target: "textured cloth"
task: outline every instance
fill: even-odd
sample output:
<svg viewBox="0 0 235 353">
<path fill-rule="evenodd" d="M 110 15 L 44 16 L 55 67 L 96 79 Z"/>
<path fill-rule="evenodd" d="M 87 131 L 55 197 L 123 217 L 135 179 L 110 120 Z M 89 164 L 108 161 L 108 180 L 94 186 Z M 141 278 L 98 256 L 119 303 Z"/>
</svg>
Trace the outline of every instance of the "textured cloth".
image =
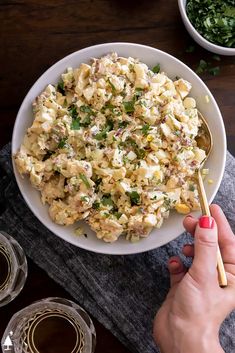
<svg viewBox="0 0 235 353">
<path fill-rule="evenodd" d="M 166 245 L 159 248 L 142 254 L 123 256 L 113 256 L 96 254 L 78 248 L 64 241 L 53 234 L 43 226 L 31 212 L 25 203 L 16 184 L 12 169 L 10 150 L 10 145 L 6 145 L 0 153 L 0 199 L 5 208 L 0 217 L 0 229 L 4 230 L 17 239 L 27 254 L 36 264 L 47 272 L 50 277 L 65 288 L 73 296 L 76 301 L 95 317 L 118 338 L 130 351 L 138 353 L 153 353 L 159 352 L 152 339 L 152 324 L 154 316 L 164 299 L 169 288 L 169 275 L 166 267 L 169 256 L 180 254 L 183 244 L 193 241 L 186 232 Z M 224 177 L 218 193 L 214 201 L 221 205 L 234 231 L 235 228 L 235 160 L 228 151 Z M 222 345 L 227 353 L 235 353 L 235 312 L 226 319 L 221 329 L 220 336 Z"/>
</svg>

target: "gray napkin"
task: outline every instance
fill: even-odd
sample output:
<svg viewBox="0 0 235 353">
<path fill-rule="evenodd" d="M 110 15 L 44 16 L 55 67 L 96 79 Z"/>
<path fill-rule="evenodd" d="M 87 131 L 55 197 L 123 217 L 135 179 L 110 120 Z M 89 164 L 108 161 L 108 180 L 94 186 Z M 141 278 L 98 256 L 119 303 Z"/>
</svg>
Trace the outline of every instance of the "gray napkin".
<svg viewBox="0 0 235 353">
<path fill-rule="evenodd" d="M 26 253 L 37 265 L 45 270 L 51 278 L 61 285 L 73 296 L 76 301 L 95 317 L 118 338 L 130 351 L 138 353 L 153 353 L 159 352 L 152 339 L 152 325 L 155 314 L 166 296 L 169 286 L 169 278 L 166 266 L 169 256 L 180 254 L 183 244 L 193 241 L 186 232 L 175 240 L 160 248 L 142 254 L 126 256 L 111 256 L 92 253 L 78 248 L 58 238 L 43 226 L 31 212 L 25 203 L 16 184 L 12 169 L 10 153 L 10 143 L 0 151 L 0 201 L 5 209 L 0 217 L 0 229 L 5 230 L 19 241 Z M 225 174 L 219 191 L 214 201 L 221 205 L 234 231 L 235 228 L 235 160 L 228 151 Z M 227 353 L 235 353 L 235 313 L 233 312 L 225 321 L 221 329 L 220 338 L 223 347 Z"/>
</svg>

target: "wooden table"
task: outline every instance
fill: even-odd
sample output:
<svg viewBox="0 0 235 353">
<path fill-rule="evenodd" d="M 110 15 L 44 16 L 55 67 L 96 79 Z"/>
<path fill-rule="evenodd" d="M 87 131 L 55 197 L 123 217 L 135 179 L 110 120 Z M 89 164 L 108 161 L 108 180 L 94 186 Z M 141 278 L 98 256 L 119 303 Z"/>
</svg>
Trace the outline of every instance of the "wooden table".
<svg viewBox="0 0 235 353">
<path fill-rule="evenodd" d="M 187 49 L 193 43 L 183 26 L 179 13 L 176 0 L 143 1 L 138 0 L 6 0 L 0 0 L 0 30 L 1 36 L 0 49 L 0 148 L 11 139 L 12 130 L 17 112 L 24 97 L 31 86 L 40 75 L 55 62 L 70 53 L 84 47 L 104 42 L 121 41 L 141 43 L 161 49 L 175 56 L 195 70 L 201 59 L 220 67 L 220 73 L 217 77 L 204 73 L 202 77 L 214 95 L 222 112 L 227 132 L 228 148 L 235 156 L 235 57 L 221 57 L 221 61 L 215 61 L 212 54 L 195 45 L 195 52 L 187 53 Z M 49 296 L 60 296 L 70 298 L 69 294 L 49 278 L 45 272 L 29 261 L 29 275 L 25 287 L 19 296 L 7 306 L 0 309 L 0 337 L 13 313 L 34 301 Z M 128 352 L 110 332 L 109 332 L 94 319 L 98 339 L 96 353 L 121 353 Z"/>
</svg>

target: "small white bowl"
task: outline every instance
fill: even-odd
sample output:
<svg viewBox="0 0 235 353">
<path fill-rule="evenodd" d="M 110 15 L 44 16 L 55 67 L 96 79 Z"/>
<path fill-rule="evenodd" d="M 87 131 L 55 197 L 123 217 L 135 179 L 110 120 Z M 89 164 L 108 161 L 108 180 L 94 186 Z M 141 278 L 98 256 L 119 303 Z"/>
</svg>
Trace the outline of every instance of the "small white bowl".
<svg viewBox="0 0 235 353">
<path fill-rule="evenodd" d="M 18 113 L 15 123 L 12 140 L 12 151 L 13 157 L 19 148 L 28 127 L 30 127 L 33 121 L 32 104 L 34 100 L 44 89 L 49 83 L 56 84 L 61 74 L 65 71 L 67 67 L 77 67 L 83 62 L 88 63 L 92 57 L 100 57 L 111 52 L 117 52 L 119 56 L 139 58 L 143 62 L 147 64 L 150 68 L 159 63 L 163 71 L 165 72 L 173 79 L 177 76 L 185 79 L 192 83 L 192 89 L 190 95 L 196 99 L 198 108 L 207 120 L 213 135 L 215 143 L 209 159 L 206 164 L 206 168 L 210 169 L 210 178 L 214 180 L 214 183 L 210 185 L 205 181 L 205 188 L 209 202 L 211 202 L 218 190 L 224 172 L 226 155 L 226 136 L 222 116 L 215 100 L 213 96 L 207 87 L 199 77 L 188 67 L 183 63 L 174 57 L 164 52 L 154 48 L 142 45 L 131 43 L 107 43 L 86 48 L 73 53 L 60 60 L 47 70 L 35 83 L 29 91 L 24 100 Z M 42 204 L 39 192 L 30 185 L 29 178 L 25 177 L 24 179 L 20 176 L 13 161 L 15 176 L 20 190 L 30 209 L 46 228 L 61 238 L 81 248 L 99 253 L 121 255 L 138 253 L 150 250 L 161 246 L 174 239 L 184 231 L 183 223 L 184 216 L 173 211 L 160 229 L 154 229 L 149 236 L 136 243 L 128 242 L 124 237 L 120 237 L 117 242 L 109 243 L 99 240 L 87 224 L 81 224 L 88 237 L 80 236 L 75 236 L 74 231 L 78 224 L 65 227 L 54 223 L 49 216 L 48 211 L 48 207 Z M 204 99 L 207 95 L 208 100 Z"/>
<path fill-rule="evenodd" d="M 181 16 L 184 24 L 187 30 L 193 39 L 201 46 L 207 50 L 214 53 L 221 55 L 231 56 L 235 56 L 235 48 L 231 48 L 225 47 L 218 45 L 212 43 L 207 40 L 201 35 L 199 33 L 194 27 L 190 21 L 187 15 L 186 10 L 186 4 L 187 0 L 178 0 L 178 4 Z"/>
</svg>

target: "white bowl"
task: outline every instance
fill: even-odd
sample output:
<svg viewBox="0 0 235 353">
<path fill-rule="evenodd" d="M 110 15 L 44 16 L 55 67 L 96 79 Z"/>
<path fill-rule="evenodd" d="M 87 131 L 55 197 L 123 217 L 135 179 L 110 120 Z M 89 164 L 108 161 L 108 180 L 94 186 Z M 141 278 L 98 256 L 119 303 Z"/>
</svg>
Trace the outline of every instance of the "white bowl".
<svg viewBox="0 0 235 353">
<path fill-rule="evenodd" d="M 199 109 L 207 119 L 216 143 L 207 164 L 210 169 L 210 178 L 214 180 L 214 184 L 205 183 L 206 191 L 210 203 L 212 201 L 219 187 L 224 172 L 226 153 L 226 138 L 225 131 L 221 114 L 216 102 L 210 91 L 202 81 L 193 71 L 180 61 L 172 56 L 162 51 L 143 45 L 128 43 L 108 43 L 89 47 L 73 53 L 67 56 L 55 64 L 44 73 L 35 83 L 26 96 L 21 106 L 17 116 L 14 128 L 12 142 L 12 153 L 15 154 L 19 148 L 28 127 L 31 126 L 33 120 L 32 107 L 32 103 L 36 97 L 41 93 L 47 84 L 52 83 L 56 84 L 61 74 L 65 71 L 67 67 L 77 67 L 83 62 L 89 62 L 90 58 L 102 56 L 110 52 L 116 51 L 120 56 L 129 56 L 138 58 L 150 67 L 160 63 L 162 69 L 172 78 L 176 76 L 182 77 L 191 82 L 193 86 L 191 94 L 197 101 Z M 184 230 L 182 223 L 184 216 L 173 212 L 170 216 L 164 223 L 161 229 L 154 229 L 147 239 L 146 238 L 137 243 L 131 243 L 122 237 L 115 243 L 109 244 L 97 239 L 94 233 L 90 229 L 88 225 L 84 225 L 85 232 L 88 236 L 87 238 L 83 236 L 78 237 L 74 235 L 74 230 L 79 224 L 67 227 L 64 227 L 53 223 L 48 214 L 48 208 L 41 203 L 39 192 L 32 187 L 27 177 L 23 179 L 19 174 L 14 165 L 15 176 L 21 192 L 30 209 L 35 215 L 48 229 L 61 238 L 81 248 L 100 253 L 109 254 L 131 254 L 138 253 L 153 249 L 163 245 L 174 239 L 181 234 Z M 205 95 L 209 97 L 210 102 L 206 103 Z"/>
<path fill-rule="evenodd" d="M 186 12 L 186 4 L 187 0 L 178 0 L 178 4 L 181 16 L 184 24 L 187 30 L 193 39 L 200 45 L 204 48 L 209 51 L 217 54 L 231 56 L 235 55 L 235 48 L 231 48 L 225 47 L 218 45 L 212 43 L 207 40 L 201 35 L 199 33 L 192 24 L 189 19 Z"/>
</svg>

